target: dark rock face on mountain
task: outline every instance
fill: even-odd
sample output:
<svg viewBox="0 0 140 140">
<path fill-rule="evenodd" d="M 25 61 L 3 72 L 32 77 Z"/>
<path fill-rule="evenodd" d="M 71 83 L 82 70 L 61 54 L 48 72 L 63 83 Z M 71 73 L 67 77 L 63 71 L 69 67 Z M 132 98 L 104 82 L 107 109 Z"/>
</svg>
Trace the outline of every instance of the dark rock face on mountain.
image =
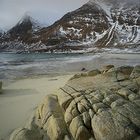
<svg viewBox="0 0 140 140">
<path fill-rule="evenodd" d="M 27 39 L 31 37 L 33 32 L 39 29 L 40 29 L 40 28 L 34 20 L 34 18 L 33 20 L 30 16 L 26 15 L 17 23 L 17 25 L 13 27 L 13 28 L 8 31 L 8 33 L 10 41 L 13 40 L 17 39 L 22 41 L 25 42 L 26 42 Z"/>
<path fill-rule="evenodd" d="M 112 65 L 110 65 L 105 67 L 101 70 L 93 70 L 93 71 L 76 75 L 70 79 L 66 85 L 55 93 L 47 96 L 44 100 L 38 107 L 34 116 L 28 122 L 25 127 L 15 130 L 11 136 L 11 140 L 139 140 L 140 138 L 140 66 L 130 67 L 132 66 L 124 66 L 116 68 Z"/>
<path fill-rule="evenodd" d="M 4 49 L 12 51 L 13 50 L 21 50 L 19 49 L 24 50 L 27 46 L 29 37 L 30 38 L 32 38 L 33 34 L 40 29 L 41 29 L 41 27 L 39 23 L 30 16 L 28 15 L 24 15 L 22 19 L 12 28 L 6 32 L 1 35 L 0 41 L 1 45 L 0 44 L 0 49 Z"/>
<path fill-rule="evenodd" d="M 2 32 L 0 29 L 0 37 L 1 37 L 3 33 Z"/>
<path fill-rule="evenodd" d="M 51 39 L 56 38 L 60 41 L 59 42 L 65 41 L 70 42 L 70 40 L 73 41 L 77 41 L 84 42 L 94 40 L 94 32 L 101 33 L 109 28 L 109 24 L 108 24 L 105 12 L 102 10 L 96 5 L 84 4 L 82 7 L 75 11 L 67 14 L 61 19 L 55 23 L 55 24 L 48 28 L 42 30 L 37 34 L 40 34 L 40 41 L 41 39 L 44 43 L 48 43 L 48 40 L 46 40 L 46 37 Z M 54 44 L 50 42 L 49 46 Z"/>
<path fill-rule="evenodd" d="M 137 0 L 128 0 L 130 1 L 124 0 L 123 2 L 119 0 L 114 1 L 106 0 L 90 0 L 90 1 L 78 9 L 65 15 L 59 20 L 49 27 L 43 28 L 33 31 L 33 25 L 29 17 L 25 19 L 10 30 L 2 40 L 3 45 L 1 45 L 1 48 L 5 48 L 5 46 L 11 46 L 15 47 L 10 43 L 15 44 L 13 43 L 19 44 L 24 47 L 17 47 L 20 49 L 26 51 L 50 51 L 59 50 L 63 51 L 78 50 L 83 50 L 81 49 L 88 50 L 89 47 L 91 51 L 97 48 L 99 49 L 104 48 L 125 48 L 140 49 L 140 2 Z M 7 42 L 10 40 L 11 42 Z"/>
</svg>

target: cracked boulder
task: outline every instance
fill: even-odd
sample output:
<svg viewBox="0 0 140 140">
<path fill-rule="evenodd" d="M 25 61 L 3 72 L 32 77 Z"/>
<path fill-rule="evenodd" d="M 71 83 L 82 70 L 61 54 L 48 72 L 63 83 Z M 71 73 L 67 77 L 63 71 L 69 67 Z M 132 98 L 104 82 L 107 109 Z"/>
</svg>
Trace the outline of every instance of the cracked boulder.
<svg viewBox="0 0 140 140">
<path fill-rule="evenodd" d="M 103 72 L 99 72 L 102 70 L 97 70 L 87 73 L 83 76 L 75 76 L 68 81 L 65 86 L 52 95 L 48 95 L 44 100 L 38 107 L 34 115 L 24 128 L 15 130 L 11 136 L 11 140 L 139 140 L 140 138 L 140 66 L 132 67 L 128 66 L 116 68 L 113 66 L 109 66 Z"/>
</svg>

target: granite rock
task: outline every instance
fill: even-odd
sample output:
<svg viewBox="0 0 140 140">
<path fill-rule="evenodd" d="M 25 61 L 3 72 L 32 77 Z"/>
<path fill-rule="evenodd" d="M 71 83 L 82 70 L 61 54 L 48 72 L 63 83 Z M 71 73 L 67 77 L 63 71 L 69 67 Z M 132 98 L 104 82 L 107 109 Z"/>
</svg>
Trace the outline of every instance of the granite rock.
<svg viewBox="0 0 140 140">
<path fill-rule="evenodd" d="M 95 70 L 96 74 L 91 74 L 84 76 L 79 75 L 78 78 L 72 78 L 68 81 L 64 87 L 59 89 L 54 95 L 48 95 L 44 100 L 38 107 L 35 114 L 28 124 L 30 127 L 25 126 L 24 128 L 15 130 L 11 137 L 11 140 L 138 140 L 140 137 L 140 67 L 136 66 L 137 67 L 124 66 L 126 67 L 117 67 L 119 68 L 112 67 L 100 74 L 100 70 Z"/>
</svg>

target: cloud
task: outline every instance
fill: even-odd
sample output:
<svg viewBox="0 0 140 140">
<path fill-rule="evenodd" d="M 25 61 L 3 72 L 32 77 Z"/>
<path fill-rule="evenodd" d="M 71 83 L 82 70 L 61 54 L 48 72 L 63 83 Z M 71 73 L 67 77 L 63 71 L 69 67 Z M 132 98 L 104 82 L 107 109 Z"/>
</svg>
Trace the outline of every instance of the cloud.
<svg viewBox="0 0 140 140">
<path fill-rule="evenodd" d="M 78 8 L 82 5 L 88 1 L 89 0 L 0 0 L 0 28 L 4 28 L 6 29 L 10 28 L 16 24 L 24 14 L 24 13 L 29 12 L 31 15 L 42 23 L 46 23 L 51 24 L 55 21 L 61 17 L 66 13 L 70 11 L 74 10 Z"/>
</svg>

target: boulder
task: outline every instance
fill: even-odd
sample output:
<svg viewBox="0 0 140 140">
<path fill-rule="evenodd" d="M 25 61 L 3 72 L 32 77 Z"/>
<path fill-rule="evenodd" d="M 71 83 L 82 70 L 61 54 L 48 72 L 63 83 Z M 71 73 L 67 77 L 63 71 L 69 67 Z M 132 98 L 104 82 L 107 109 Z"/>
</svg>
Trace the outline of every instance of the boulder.
<svg viewBox="0 0 140 140">
<path fill-rule="evenodd" d="M 88 72 L 88 76 L 95 76 L 101 73 L 98 69 L 94 70 Z"/>
<path fill-rule="evenodd" d="M 17 129 L 12 135 L 10 140 L 138 140 L 140 137 L 140 81 L 140 76 L 138 75 L 139 71 L 137 66 L 133 68 L 133 67 L 126 66 L 124 67 L 112 68 L 100 74 L 100 70 L 94 70 L 89 74 L 88 72 L 86 77 L 81 74 L 77 77 L 69 80 L 65 86 L 52 95 L 48 95 L 44 100 L 38 107 L 35 114 L 28 125 L 21 129 Z M 120 78 L 118 81 L 118 77 Z"/>
<path fill-rule="evenodd" d="M 138 66 L 135 66 L 130 76 L 131 78 L 135 78 L 140 77 L 140 65 L 136 65 Z"/>
<path fill-rule="evenodd" d="M 125 75 L 131 76 L 130 75 L 134 68 L 133 66 L 122 66 L 117 68 L 117 72 L 123 73 Z"/>
<path fill-rule="evenodd" d="M 10 140 L 42 140 L 42 137 L 39 133 L 37 129 L 35 130 L 30 130 L 26 128 L 20 128 L 16 130 L 15 130 L 12 135 L 11 134 Z"/>
<path fill-rule="evenodd" d="M 104 73 L 113 68 L 114 68 L 114 65 L 108 65 L 104 66 L 101 70 L 102 73 Z"/>
<path fill-rule="evenodd" d="M 71 80 L 79 78 L 88 76 L 86 72 L 82 72 L 84 73 L 76 74 L 69 80 Z"/>
<path fill-rule="evenodd" d="M 118 81 L 122 81 L 128 79 L 129 78 L 132 71 L 133 71 L 134 67 L 130 66 L 122 66 L 117 68 L 113 68 L 107 71 L 110 72 L 114 72 L 116 75 L 116 77 Z"/>
<path fill-rule="evenodd" d="M 84 72 L 79 74 L 75 74 L 70 80 L 71 80 L 83 77 L 91 76 L 95 76 L 102 73 L 97 69 L 94 70 L 92 70 L 88 72 Z"/>
</svg>

